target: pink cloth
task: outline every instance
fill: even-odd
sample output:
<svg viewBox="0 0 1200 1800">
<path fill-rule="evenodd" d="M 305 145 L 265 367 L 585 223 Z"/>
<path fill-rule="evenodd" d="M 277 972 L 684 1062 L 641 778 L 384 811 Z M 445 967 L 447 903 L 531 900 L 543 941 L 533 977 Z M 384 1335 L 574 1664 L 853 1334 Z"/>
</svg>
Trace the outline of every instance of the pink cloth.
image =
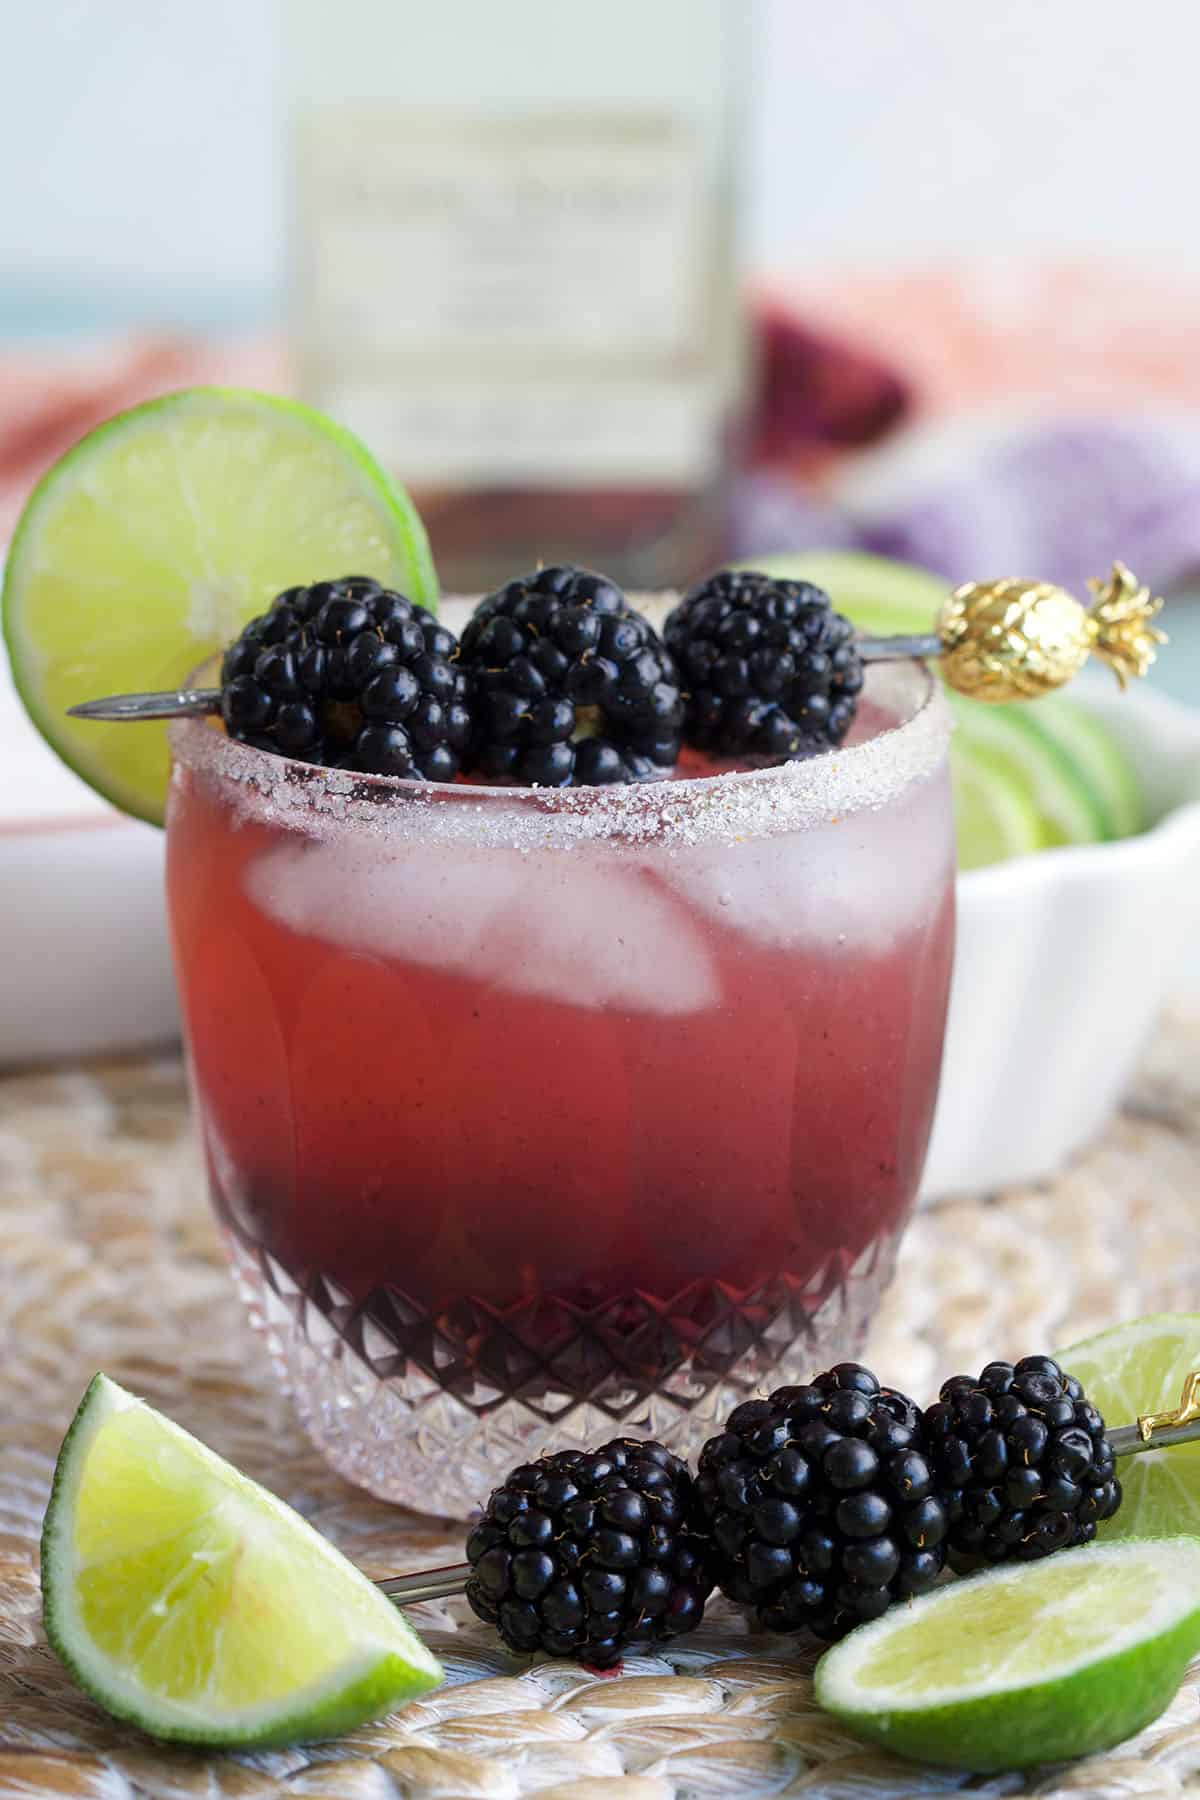
<svg viewBox="0 0 1200 1800">
<path fill-rule="evenodd" d="M 9 536 L 25 500 L 40 475 L 80 437 L 117 411 L 183 386 L 214 382 L 273 388 L 285 385 L 285 362 L 277 345 L 259 342 L 212 344 L 164 337 L 104 341 L 66 348 L 38 349 L 15 347 L 0 351 L 0 544 Z"/>
<path fill-rule="evenodd" d="M 1143 411 L 1163 407 L 1200 414 L 1200 279 L 1183 273 L 1166 274 L 1139 264 L 1005 259 L 967 264 L 891 269 L 862 265 L 820 266 L 763 283 L 765 296 L 796 317 L 878 358 L 902 376 L 915 395 L 918 413 L 938 416 L 1005 409 L 1065 415 Z"/>
<path fill-rule="evenodd" d="M 290 376 L 282 344 L 268 340 L 212 342 L 164 337 L 107 341 L 63 349 L 0 348 L 0 543 L 9 535 L 25 499 L 40 475 L 81 436 L 117 411 L 176 388 L 211 382 L 289 391 Z M 751 436 L 754 461 L 775 463 L 816 450 L 854 446 L 876 439 L 904 413 L 908 401 L 903 382 L 876 355 L 841 343 L 836 332 L 813 329 L 784 309 L 768 304 L 757 315 L 760 379 Z"/>
<path fill-rule="evenodd" d="M 738 547 L 749 554 L 815 545 L 857 544 L 924 563 L 956 579 L 1001 565 L 1076 584 L 1115 553 L 1130 559 L 1147 580 L 1164 583 L 1200 569 L 1200 280 L 1180 274 L 1150 279 L 1142 266 L 1007 261 L 915 269 L 815 267 L 760 283 L 756 293 L 759 385 L 748 436 L 750 466 L 737 494 Z M 173 388 L 215 381 L 286 391 L 290 383 L 283 348 L 270 340 L 209 343 L 162 336 L 46 350 L 0 349 L 0 544 L 39 475 L 80 436 L 116 411 Z"/>
</svg>

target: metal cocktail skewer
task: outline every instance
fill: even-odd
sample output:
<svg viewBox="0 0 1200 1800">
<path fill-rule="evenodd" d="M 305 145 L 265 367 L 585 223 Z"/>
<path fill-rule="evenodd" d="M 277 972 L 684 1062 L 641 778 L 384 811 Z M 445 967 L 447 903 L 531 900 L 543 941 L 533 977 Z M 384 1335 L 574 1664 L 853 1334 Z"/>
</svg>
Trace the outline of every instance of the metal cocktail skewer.
<svg viewBox="0 0 1200 1800">
<path fill-rule="evenodd" d="M 76 718 L 107 722 L 134 722 L 208 716 L 220 713 L 221 691 L 215 688 L 203 688 L 110 696 L 75 705 L 67 709 L 68 715 Z"/>
<path fill-rule="evenodd" d="M 222 692 L 216 688 L 201 688 L 114 696 L 96 699 L 70 707 L 67 712 L 73 717 L 103 722 L 144 721 L 206 716 L 220 713 Z M 942 651 L 941 641 L 935 633 L 918 635 L 857 639 L 857 649 L 864 662 L 938 657 Z"/>
<path fill-rule="evenodd" d="M 1069 682 L 1092 654 L 1110 664 L 1121 683 L 1146 673 L 1165 637 L 1153 622 L 1162 604 L 1118 561 L 1107 581 L 1090 582 L 1097 599 L 1090 609 L 1053 583 L 1007 580 L 965 583 L 949 595 L 931 633 L 857 638 L 856 647 L 862 662 L 939 658 L 945 682 L 963 694 L 994 702 L 1038 697 Z M 69 707 L 71 717 L 109 722 L 159 720 L 219 713 L 220 689 L 207 688 L 112 696 Z"/>
<path fill-rule="evenodd" d="M 1115 1457 L 1121 1458 L 1170 1447 L 1200 1438 L 1200 1370 L 1189 1373 L 1184 1382 L 1179 1403 L 1175 1408 L 1161 1413 L 1139 1416 L 1136 1423 L 1110 1428 L 1105 1435 Z M 389 1578 L 376 1583 L 380 1590 L 399 1605 L 405 1606 L 461 1594 L 471 1573 L 471 1565 L 466 1561 L 442 1567 Z"/>
<path fill-rule="evenodd" d="M 423 1601 L 455 1596 L 464 1592 L 472 1567 L 466 1561 L 437 1568 L 382 1580 L 375 1584 L 382 1592 L 401 1606 L 414 1605 Z"/>
</svg>

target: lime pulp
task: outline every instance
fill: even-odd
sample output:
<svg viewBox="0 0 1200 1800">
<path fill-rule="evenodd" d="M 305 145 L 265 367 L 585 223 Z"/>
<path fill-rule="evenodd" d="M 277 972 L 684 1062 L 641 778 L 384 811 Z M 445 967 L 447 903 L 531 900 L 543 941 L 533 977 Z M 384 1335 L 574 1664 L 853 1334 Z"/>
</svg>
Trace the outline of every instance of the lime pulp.
<svg viewBox="0 0 1200 1800">
<path fill-rule="evenodd" d="M 982 1772 L 1018 1769 L 1104 1751 L 1132 1736 L 1166 1709 L 1200 1643 L 1200 1539 L 1178 1539 L 1088 1545 L 1032 1563 L 1010 1564 L 945 1586 L 854 1631 L 820 1660 L 815 1677 L 817 1702 L 865 1739 L 912 1758 Z"/>
</svg>

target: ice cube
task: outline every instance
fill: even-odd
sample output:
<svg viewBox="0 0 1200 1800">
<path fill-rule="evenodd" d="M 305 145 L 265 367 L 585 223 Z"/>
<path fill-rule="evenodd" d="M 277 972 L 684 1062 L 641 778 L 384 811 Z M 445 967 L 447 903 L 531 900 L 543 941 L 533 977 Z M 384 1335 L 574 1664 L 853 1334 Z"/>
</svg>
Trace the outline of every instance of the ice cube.
<svg viewBox="0 0 1200 1800">
<path fill-rule="evenodd" d="M 503 988 L 580 1006 L 664 1014 L 690 1014 L 718 1004 L 718 978 L 700 933 L 678 900 L 637 862 L 608 846 L 543 852 L 440 845 L 350 848 L 341 840 L 280 845 L 248 864 L 245 883 L 255 905 L 294 931 L 339 945 L 354 953 L 435 967 Z"/>
<path fill-rule="evenodd" d="M 744 934 L 760 946 L 776 949 L 850 949 L 880 954 L 934 915 L 950 872 L 947 832 L 935 829 L 936 822 L 902 807 L 857 813 L 840 822 L 729 844 L 683 848 L 664 861 L 664 874 L 688 909 L 696 909 L 726 930 Z"/>
</svg>

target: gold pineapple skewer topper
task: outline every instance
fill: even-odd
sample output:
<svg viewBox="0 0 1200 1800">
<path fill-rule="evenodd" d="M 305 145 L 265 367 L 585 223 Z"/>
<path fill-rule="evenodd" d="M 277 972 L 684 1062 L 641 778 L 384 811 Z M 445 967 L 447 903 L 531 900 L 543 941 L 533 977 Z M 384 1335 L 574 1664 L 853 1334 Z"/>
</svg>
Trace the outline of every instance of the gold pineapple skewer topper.
<svg viewBox="0 0 1200 1800">
<path fill-rule="evenodd" d="M 1130 676 L 1144 676 L 1167 638 L 1152 622 L 1163 605 L 1121 562 L 1115 562 L 1109 580 L 1089 582 L 1098 599 L 1090 609 L 1058 585 L 1012 578 L 962 584 L 947 599 L 931 634 L 859 637 L 855 643 L 863 663 L 912 658 L 939 659 L 947 683 L 961 693 L 982 701 L 999 702 L 1039 697 L 1071 681 L 1092 653 L 1109 663 L 1123 688 Z M 70 716 L 113 722 L 200 716 L 220 712 L 221 690 L 208 688 L 109 696 L 68 707 Z"/>
<path fill-rule="evenodd" d="M 1110 665 L 1123 689 L 1131 676 L 1144 676 L 1156 658 L 1157 646 L 1168 640 L 1152 622 L 1164 604 L 1118 560 L 1109 579 L 1088 582 L 1097 599 L 1090 610 L 1065 590 L 1050 583 L 1006 579 L 988 583 L 967 583 L 955 590 L 943 608 L 938 623 L 942 669 L 948 683 L 963 694 L 988 703 L 1039 697 L 1071 681 L 1092 653 Z"/>
</svg>

